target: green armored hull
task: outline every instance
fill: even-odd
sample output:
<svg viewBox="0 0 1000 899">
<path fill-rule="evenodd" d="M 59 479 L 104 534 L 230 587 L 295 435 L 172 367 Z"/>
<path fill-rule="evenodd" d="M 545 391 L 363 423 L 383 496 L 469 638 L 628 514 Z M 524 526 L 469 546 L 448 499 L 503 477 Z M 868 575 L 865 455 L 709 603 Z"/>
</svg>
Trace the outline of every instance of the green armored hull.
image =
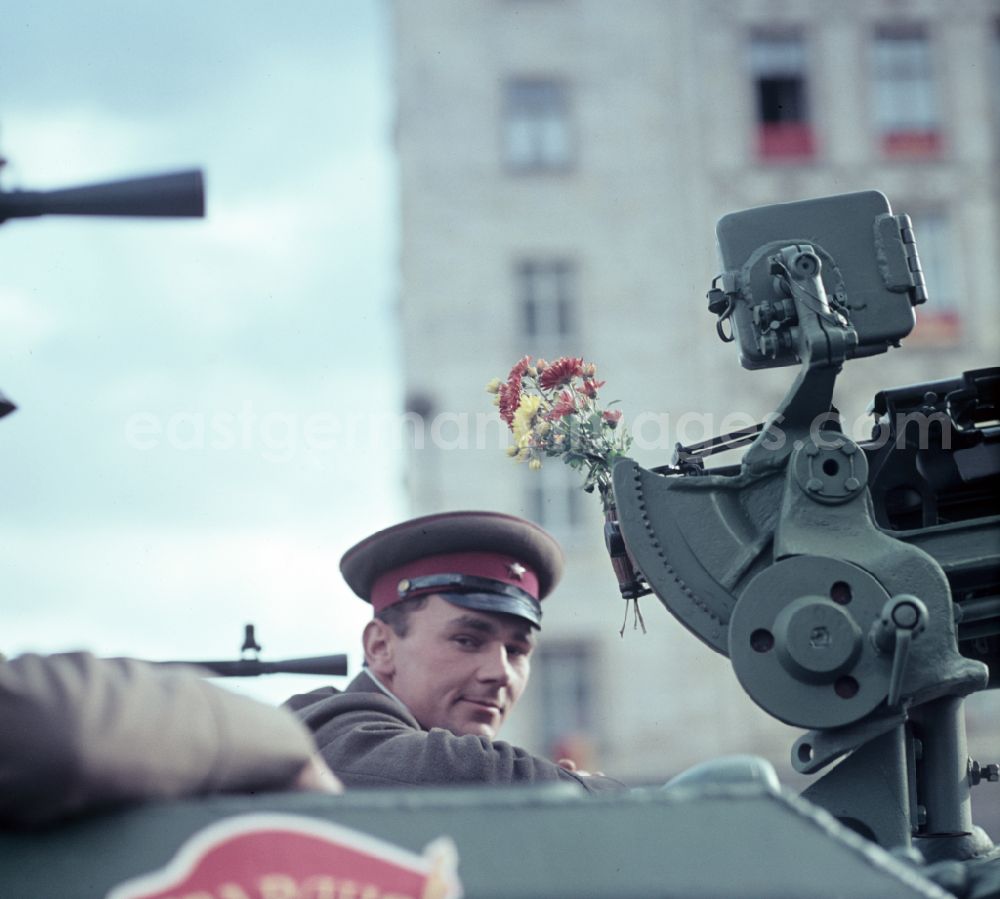
<svg viewBox="0 0 1000 899">
<path fill-rule="evenodd" d="M 622 796 L 583 797 L 574 788 L 360 792 L 333 798 L 302 795 L 220 798 L 152 805 L 110 815 L 96 816 L 39 833 L 0 835 L 0 893 L 6 897 L 58 897 L 64 899 L 163 897 L 210 899 L 375 899 L 381 895 L 377 859 L 342 869 L 331 863 L 327 882 L 303 874 L 296 852 L 273 840 L 271 849 L 217 871 L 210 892 L 179 886 L 210 848 L 202 844 L 201 855 L 183 850 L 223 823 L 248 829 L 280 826 L 279 815 L 298 828 L 331 824 L 418 854 L 443 836 L 454 845 L 455 872 L 465 896 L 492 899 L 676 897 L 680 899 L 799 899 L 941 897 L 948 895 L 912 867 L 838 824 L 832 817 L 803 800 L 758 780 L 637 790 Z M 186 864 L 169 868 L 180 852 Z"/>
</svg>

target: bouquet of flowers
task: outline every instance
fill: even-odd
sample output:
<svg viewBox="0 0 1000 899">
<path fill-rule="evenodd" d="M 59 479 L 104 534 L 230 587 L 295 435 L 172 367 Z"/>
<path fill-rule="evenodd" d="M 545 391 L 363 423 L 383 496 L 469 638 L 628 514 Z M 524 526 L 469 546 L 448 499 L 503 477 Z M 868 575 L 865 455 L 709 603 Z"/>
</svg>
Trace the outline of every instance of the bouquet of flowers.
<svg viewBox="0 0 1000 899">
<path fill-rule="evenodd" d="M 596 366 L 574 357 L 563 357 L 551 362 L 525 356 L 514 365 L 505 381 L 496 378 L 487 385 L 501 416 L 512 432 L 515 443 L 506 450 L 517 462 L 525 462 L 533 470 L 541 469 L 543 457 L 560 457 L 567 465 L 584 473 L 583 488 L 586 492 L 598 491 L 605 513 L 613 508 L 611 470 L 614 463 L 626 453 L 631 443 L 631 435 L 620 425 L 621 411 L 601 407 L 598 402 L 598 390 L 605 382 L 596 380 Z"/>
</svg>

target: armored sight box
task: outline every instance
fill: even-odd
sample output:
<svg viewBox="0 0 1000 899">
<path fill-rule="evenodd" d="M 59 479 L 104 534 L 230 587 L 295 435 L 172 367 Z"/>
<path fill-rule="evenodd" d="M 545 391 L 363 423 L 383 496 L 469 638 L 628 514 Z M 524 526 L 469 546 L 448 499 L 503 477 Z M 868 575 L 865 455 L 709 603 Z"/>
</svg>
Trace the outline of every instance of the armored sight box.
<svg viewBox="0 0 1000 899">
<path fill-rule="evenodd" d="M 927 300 L 909 216 L 893 214 L 886 196 L 875 190 L 748 209 L 723 216 L 717 223 L 718 248 L 723 267 L 722 288 L 710 294 L 710 309 L 731 319 L 743 367 L 750 369 L 799 364 L 794 331 L 800 324 L 792 293 L 798 291 L 805 306 L 816 311 L 820 326 L 830 330 L 850 322 L 857 339 L 846 348 L 846 359 L 882 353 L 908 335 L 915 323 L 914 306 Z M 797 273 L 818 277 L 823 290 L 814 290 L 810 280 L 790 279 L 787 265 L 796 265 Z M 786 261 L 780 257 L 785 247 L 802 248 Z"/>
</svg>

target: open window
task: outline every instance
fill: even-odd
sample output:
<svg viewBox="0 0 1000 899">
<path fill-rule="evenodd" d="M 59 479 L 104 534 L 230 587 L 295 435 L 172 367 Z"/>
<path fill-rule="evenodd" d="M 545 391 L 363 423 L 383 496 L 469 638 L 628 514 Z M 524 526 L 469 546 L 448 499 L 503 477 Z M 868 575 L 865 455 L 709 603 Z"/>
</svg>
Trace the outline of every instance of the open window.
<svg viewBox="0 0 1000 899">
<path fill-rule="evenodd" d="M 761 160 L 771 162 L 812 160 L 816 151 L 814 131 L 810 116 L 805 43 L 798 31 L 759 31 L 751 34 L 749 58 L 756 100 L 757 154 Z"/>
</svg>

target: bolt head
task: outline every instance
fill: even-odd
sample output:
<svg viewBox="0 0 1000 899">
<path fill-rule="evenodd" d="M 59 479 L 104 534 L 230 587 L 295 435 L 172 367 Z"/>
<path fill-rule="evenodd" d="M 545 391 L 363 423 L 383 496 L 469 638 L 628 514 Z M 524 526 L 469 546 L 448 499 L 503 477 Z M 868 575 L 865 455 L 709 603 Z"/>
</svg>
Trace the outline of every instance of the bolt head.
<svg viewBox="0 0 1000 899">
<path fill-rule="evenodd" d="M 901 628 L 910 629 L 914 628 L 919 621 L 919 613 L 916 607 L 912 603 L 903 602 L 895 606 L 892 612 L 892 619 L 896 626 Z"/>
</svg>

